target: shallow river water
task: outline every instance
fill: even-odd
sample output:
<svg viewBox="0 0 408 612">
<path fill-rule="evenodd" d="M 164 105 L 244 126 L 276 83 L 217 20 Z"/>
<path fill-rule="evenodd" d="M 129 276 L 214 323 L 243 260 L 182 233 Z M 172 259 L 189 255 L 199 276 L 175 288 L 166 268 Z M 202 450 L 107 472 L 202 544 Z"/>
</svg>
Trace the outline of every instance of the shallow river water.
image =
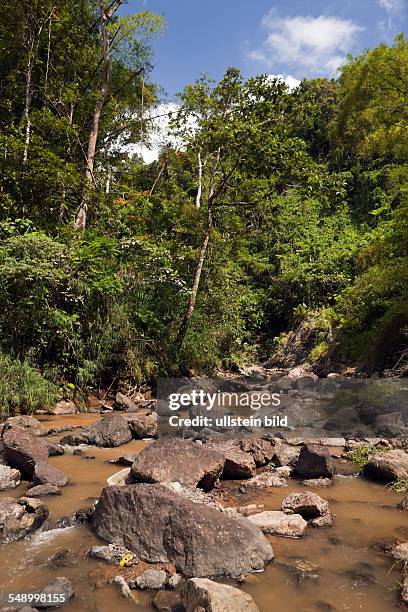
<svg viewBox="0 0 408 612">
<path fill-rule="evenodd" d="M 264 572 L 252 575 L 250 581 L 240 587 L 252 595 L 261 612 L 309 612 L 352 611 L 385 612 L 398 609 L 400 573 L 383 554 L 375 550 L 374 545 L 384 539 L 408 540 L 408 514 L 395 508 L 403 495 L 389 491 L 384 486 L 355 478 L 336 478 L 332 487 L 315 491 L 329 501 L 331 510 L 335 516 L 334 527 L 325 529 L 308 529 L 305 536 L 300 539 L 269 537 L 275 553 L 275 559 Z M 42 532 L 27 540 L 4 546 L 0 549 L 0 590 L 4 592 L 28 591 L 41 588 L 58 576 L 66 576 L 73 584 L 75 597 L 66 609 L 81 612 L 87 610 L 105 612 L 135 610 L 145 612 L 153 610 L 151 593 L 134 591 L 137 603 L 123 599 L 116 585 L 106 585 L 102 578 L 107 564 L 87 558 L 85 554 L 98 540 L 85 524 L 73 527 Z M 145 442 L 134 441 L 115 449 L 102 449 L 90 447 L 81 455 L 67 455 L 50 458 L 50 463 L 64 470 L 70 479 L 61 496 L 50 496 L 43 498 L 50 511 L 49 525 L 52 529 L 59 517 L 91 505 L 106 483 L 106 479 L 122 467 L 105 462 L 129 452 L 138 452 L 145 446 Z M 304 491 L 305 487 L 290 479 L 288 488 L 270 489 L 245 496 L 245 504 L 252 503 L 264 504 L 266 510 L 279 510 L 282 499 L 291 491 Z M 97 414 L 57 417 L 40 417 L 46 428 L 68 425 L 87 425 L 100 418 Z M 298 575 L 287 567 L 299 559 L 315 564 L 318 580 L 299 580 Z M 55 552 L 69 548 L 75 556 L 75 564 L 67 567 L 50 567 L 46 562 Z M 228 505 L 234 505 L 237 483 L 222 482 L 227 492 Z M 28 487 L 26 483 L 13 490 L 1 492 L 0 496 L 20 497 Z M 49 438 L 56 442 L 59 436 Z"/>
</svg>

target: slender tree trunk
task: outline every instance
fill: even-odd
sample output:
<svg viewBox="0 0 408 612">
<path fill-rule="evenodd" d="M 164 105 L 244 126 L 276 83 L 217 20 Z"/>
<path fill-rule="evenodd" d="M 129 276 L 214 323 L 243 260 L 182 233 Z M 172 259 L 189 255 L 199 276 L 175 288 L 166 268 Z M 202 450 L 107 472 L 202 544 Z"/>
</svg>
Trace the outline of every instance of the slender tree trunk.
<svg viewBox="0 0 408 612">
<path fill-rule="evenodd" d="M 23 114 L 22 118 L 25 131 L 24 147 L 23 154 L 23 164 L 26 164 L 28 157 L 28 152 L 30 141 L 31 124 L 30 117 L 30 112 L 32 96 L 32 81 L 34 46 L 34 38 L 32 38 L 29 51 L 27 67 L 26 80 L 25 100 Z"/>
<path fill-rule="evenodd" d="M 196 208 L 200 208 L 201 204 L 202 188 L 202 182 L 203 168 L 201 155 L 201 151 L 199 151 L 197 155 L 198 165 L 198 186 L 196 198 Z"/>
<path fill-rule="evenodd" d="M 215 179 L 220 159 L 221 149 L 217 149 L 216 159 L 210 177 L 210 184 L 208 198 L 207 221 L 206 228 L 194 274 L 193 283 L 190 298 L 179 330 L 175 342 L 176 348 L 181 348 L 184 341 L 195 309 L 200 282 L 203 268 L 213 227 L 213 202 L 215 187 Z"/>
<path fill-rule="evenodd" d="M 94 165 L 101 113 L 109 93 L 110 69 L 110 45 L 108 29 L 108 22 L 121 4 L 122 0 L 115 0 L 106 11 L 103 0 L 99 0 L 100 13 L 101 17 L 102 47 L 104 68 L 103 73 L 103 80 L 100 95 L 96 102 L 93 116 L 92 125 L 89 137 L 86 159 L 86 163 L 85 180 L 80 207 L 75 222 L 74 226 L 76 230 L 84 230 L 87 222 L 90 194 L 94 180 Z"/>
<path fill-rule="evenodd" d="M 51 41 L 52 19 L 54 12 L 54 7 L 51 12 L 49 20 L 48 35 L 47 53 L 46 70 L 45 75 L 44 92 L 44 96 L 45 106 L 48 106 L 47 95 L 48 82 L 49 68 L 50 61 Z"/>
<path fill-rule="evenodd" d="M 161 168 L 150 190 L 149 195 L 149 196 L 153 195 L 153 194 L 158 183 L 163 173 L 166 168 L 167 164 L 167 162 L 165 162 Z"/>
</svg>

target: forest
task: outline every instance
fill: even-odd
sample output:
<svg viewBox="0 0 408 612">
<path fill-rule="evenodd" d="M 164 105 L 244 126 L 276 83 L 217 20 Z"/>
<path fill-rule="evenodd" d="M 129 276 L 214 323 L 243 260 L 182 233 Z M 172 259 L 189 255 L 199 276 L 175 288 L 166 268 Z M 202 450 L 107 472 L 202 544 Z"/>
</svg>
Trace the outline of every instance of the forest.
<svg viewBox="0 0 408 612">
<path fill-rule="evenodd" d="M 400 33 L 391 45 L 383 44 L 349 59 L 334 79 L 305 79 L 294 90 L 266 73 L 246 79 L 236 68 L 228 67 L 219 83 L 204 74 L 180 92 L 177 109 L 170 118 L 171 133 L 181 144 L 164 146 L 157 161 L 147 164 L 133 151 L 141 143 L 149 145 L 163 91 L 151 78 L 154 39 L 167 27 L 163 18 L 147 11 L 120 17 L 120 0 L 108 4 L 95 0 L 7 0 L 0 12 L 0 401 L 2 412 L 12 414 L 16 405 L 28 412 L 53 404 L 57 397 L 85 397 L 92 388 L 133 389 L 153 385 L 158 377 L 195 375 L 220 371 L 234 371 L 253 363 L 284 367 L 308 364 L 319 376 L 351 367 L 362 375 L 403 376 L 408 374 L 408 40 Z"/>
</svg>

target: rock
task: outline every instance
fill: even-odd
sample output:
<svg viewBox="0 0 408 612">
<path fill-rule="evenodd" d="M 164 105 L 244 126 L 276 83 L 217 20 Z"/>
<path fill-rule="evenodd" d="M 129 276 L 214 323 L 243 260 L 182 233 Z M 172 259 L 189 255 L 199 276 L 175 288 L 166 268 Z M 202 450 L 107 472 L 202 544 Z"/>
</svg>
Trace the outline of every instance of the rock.
<svg viewBox="0 0 408 612">
<path fill-rule="evenodd" d="M 181 612 L 185 609 L 182 606 L 181 593 L 172 591 L 160 590 L 155 596 L 153 600 L 153 604 L 156 609 L 160 612 Z"/>
<path fill-rule="evenodd" d="M 375 453 L 371 456 L 368 462 L 363 468 L 363 475 L 369 479 L 378 480 L 386 482 L 391 482 L 395 480 L 408 478 L 408 454 L 401 450 L 391 450 L 391 451 Z"/>
<path fill-rule="evenodd" d="M 49 584 L 38 593 L 44 597 L 45 601 L 36 601 L 37 608 L 60 608 L 67 604 L 71 600 L 74 595 L 74 593 L 71 582 L 66 577 L 57 577 L 53 582 Z"/>
<path fill-rule="evenodd" d="M 377 583 L 377 580 L 373 574 L 365 571 L 364 567 L 360 568 L 358 563 L 357 567 L 348 569 L 342 572 L 341 574 L 350 579 L 354 588 L 367 587 Z"/>
<path fill-rule="evenodd" d="M 77 412 L 77 408 L 74 402 L 70 400 L 62 400 L 58 402 L 57 402 L 56 406 L 48 412 L 53 415 L 64 415 L 73 414 Z"/>
<path fill-rule="evenodd" d="M 88 553 L 89 556 L 96 559 L 105 561 L 113 565 L 118 565 L 125 557 L 129 557 L 129 560 L 124 564 L 127 566 L 131 566 L 137 564 L 139 560 L 131 551 L 124 547 L 115 544 L 111 544 L 106 546 L 93 546 Z"/>
<path fill-rule="evenodd" d="M 326 478 L 331 478 L 334 474 L 334 463 L 328 448 L 324 446 L 310 444 L 303 447 L 300 452 L 299 458 L 295 466 L 295 473 L 302 478 L 310 478 L 312 479 L 321 477 Z"/>
<path fill-rule="evenodd" d="M 131 475 L 131 470 L 129 467 L 121 470 L 117 472 L 108 478 L 107 481 L 108 486 L 123 486 L 134 483 Z"/>
<path fill-rule="evenodd" d="M 86 444 L 104 447 L 116 447 L 127 443 L 132 439 L 132 435 L 126 420 L 119 415 L 109 414 L 97 422 L 84 429 L 79 436 L 73 435 L 67 436 L 61 440 L 61 444 L 68 444 L 73 445 Z"/>
<path fill-rule="evenodd" d="M 39 461 L 47 462 L 48 456 L 48 452 L 46 444 L 39 438 L 35 436 L 28 431 L 20 428 L 13 427 L 3 434 L 4 455 L 7 462 L 10 466 L 19 470 L 23 476 L 31 480 L 33 476 L 35 464 Z"/>
<path fill-rule="evenodd" d="M 261 467 L 268 464 L 271 460 L 274 453 L 274 449 L 273 445 L 269 440 L 265 440 L 261 438 L 253 438 L 245 438 L 239 441 L 239 448 L 246 453 L 249 453 L 253 458 L 257 467 Z"/>
<path fill-rule="evenodd" d="M 299 584 L 302 584 L 306 581 L 310 581 L 317 582 L 319 579 L 318 571 L 318 567 L 314 564 L 310 562 L 303 559 L 296 559 L 286 562 L 279 564 L 295 576 L 296 579 Z"/>
<path fill-rule="evenodd" d="M 244 479 L 253 477 L 256 472 L 256 465 L 253 456 L 249 453 L 245 452 L 239 448 L 232 442 L 225 442 L 218 444 L 207 444 L 206 448 L 212 448 L 217 452 L 222 454 L 225 462 L 222 473 L 222 477 L 226 479 Z"/>
<path fill-rule="evenodd" d="M 45 484 L 49 484 L 53 485 L 57 487 L 62 487 L 66 485 L 68 481 L 68 477 L 65 473 L 58 469 L 50 465 L 45 461 L 37 461 L 34 468 L 33 479 L 34 483 L 40 485 Z"/>
<path fill-rule="evenodd" d="M 327 374 L 326 378 L 330 380 L 336 380 L 341 378 L 341 375 L 339 373 L 333 372 L 331 372 Z"/>
<path fill-rule="evenodd" d="M 133 599 L 133 596 L 127 583 L 123 576 L 119 575 L 112 578 L 111 582 L 118 585 L 120 589 L 122 596 L 127 599 Z"/>
<path fill-rule="evenodd" d="M 160 589 L 164 587 L 167 579 L 167 575 L 165 571 L 152 568 L 149 568 L 141 574 L 130 584 L 131 588 L 148 589 Z"/>
<path fill-rule="evenodd" d="M 31 488 L 26 492 L 25 496 L 31 498 L 37 498 L 49 495 L 61 495 L 61 491 L 58 486 L 48 483 L 44 484 L 38 485 Z"/>
<path fill-rule="evenodd" d="M 290 512 L 296 514 L 300 514 L 304 519 L 309 520 L 326 515 L 329 511 L 329 503 L 316 494 L 311 492 L 306 492 L 304 493 L 290 493 L 282 502 L 281 508 L 285 512 Z"/>
<path fill-rule="evenodd" d="M 314 487 L 318 488 L 323 487 L 328 487 L 333 485 L 333 483 L 332 479 L 328 478 L 318 478 L 316 479 L 309 479 L 302 481 L 302 485 L 309 487 Z"/>
<path fill-rule="evenodd" d="M 270 471 L 266 471 L 259 474 L 247 481 L 241 485 L 241 489 L 244 490 L 248 487 L 257 488 L 280 487 L 284 487 L 288 486 L 286 479 L 281 477 L 280 475 Z"/>
<path fill-rule="evenodd" d="M 5 422 L 3 432 L 14 427 L 20 428 L 30 432 L 33 436 L 42 436 L 46 434 L 46 432 L 42 426 L 41 422 L 31 416 L 27 415 L 17 415 L 19 416 L 9 417 Z"/>
<path fill-rule="evenodd" d="M 401 594 L 401 602 L 407 605 L 408 605 L 408 575 L 404 580 L 402 585 Z"/>
<path fill-rule="evenodd" d="M 177 482 L 164 482 L 161 484 L 178 495 L 180 495 L 185 498 L 196 503 L 208 505 L 222 512 L 230 513 L 228 512 L 233 509 L 224 507 L 221 503 L 217 501 L 211 493 L 205 492 L 201 489 L 183 485 Z"/>
<path fill-rule="evenodd" d="M 56 528 L 64 528 L 86 523 L 91 521 L 93 516 L 94 508 L 88 508 L 84 509 L 81 509 L 70 515 L 63 516 L 58 519 L 56 523 Z"/>
<path fill-rule="evenodd" d="M 272 460 L 274 464 L 279 467 L 288 466 L 293 466 L 297 463 L 301 449 L 297 447 L 292 446 L 288 444 L 282 440 L 276 440 L 275 442 L 273 455 Z"/>
<path fill-rule="evenodd" d="M 263 569 L 264 565 L 273 558 L 272 548 L 260 530 L 246 519 L 232 518 L 214 508 L 185 499 L 161 485 L 138 484 L 122 487 L 106 487 L 103 491 L 93 517 L 93 527 L 96 534 L 106 541 L 126 546 L 144 560 L 153 563 L 174 563 L 177 570 L 188 576 L 238 575 L 250 571 Z"/>
<path fill-rule="evenodd" d="M 115 397 L 114 405 L 114 409 L 122 411 L 131 410 L 132 410 L 138 407 L 137 406 L 135 402 L 129 397 L 119 392 L 118 392 Z"/>
<path fill-rule="evenodd" d="M 115 459 L 110 460 L 106 463 L 111 463 L 119 465 L 122 465 L 127 467 L 132 465 L 136 459 L 138 455 L 138 453 L 129 453 Z"/>
<path fill-rule="evenodd" d="M 275 468 L 275 469 L 274 473 L 278 475 L 280 477 L 284 479 L 286 479 L 290 477 L 292 473 L 293 469 L 289 466 L 282 466 Z"/>
<path fill-rule="evenodd" d="M 402 510 L 408 511 L 408 493 L 398 505 L 398 508 Z"/>
<path fill-rule="evenodd" d="M 301 365 L 290 369 L 287 375 L 287 377 L 291 379 L 308 378 L 315 381 L 318 380 L 318 376 L 316 375 L 305 367 Z"/>
<path fill-rule="evenodd" d="M 249 505 L 237 508 L 237 512 L 243 516 L 247 517 L 262 512 L 264 508 L 263 504 L 258 505 L 256 504 L 249 504 Z"/>
<path fill-rule="evenodd" d="M 173 575 L 168 578 L 167 583 L 168 588 L 173 589 L 177 588 L 183 580 L 183 576 L 177 573 L 174 573 Z"/>
<path fill-rule="evenodd" d="M 232 586 L 221 584 L 205 578 L 192 578 L 186 582 L 183 591 L 183 603 L 187 612 L 195 612 L 201 608 L 206 612 L 260 612 L 250 595 Z"/>
<path fill-rule="evenodd" d="M 152 437 L 152 438 L 157 437 L 158 431 L 157 418 L 157 414 L 152 414 L 148 415 L 128 415 L 125 417 L 133 437 L 136 439 L 140 439 Z"/>
<path fill-rule="evenodd" d="M 62 549 L 57 551 L 53 556 L 49 558 L 47 562 L 47 566 L 52 567 L 68 567 L 73 565 L 77 562 L 71 550 L 69 549 Z"/>
<path fill-rule="evenodd" d="M 249 520 L 262 530 L 265 534 L 278 535 L 288 537 L 299 537 L 303 535 L 305 530 L 307 527 L 307 523 L 300 514 L 292 514 L 290 515 L 280 511 L 266 511 L 248 517 Z"/>
<path fill-rule="evenodd" d="M 47 440 L 44 440 L 47 447 L 48 452 L 48 456 L 61 456 L 65 453 L 64 449 L 60 444 L 56 444 L 51 442 Z"/>
<path fill-rule="evenodd" d="M 386 548 L 386 553 L 390 556 L 396 561 L 401 562 L 405 567 L 408 563 L 408 542 L 397 542 Z"/>
<path fill-rule="evenodd" d="M 211 489 L 221 474 L 224 464 L 224 459 L 222 455 L 206 445 L 201 445 L 192 441 L 179 438 L 163 438 L 153 443 L 141 451 L 131 469 L 133 478 L 135 482 L 157 483 L 167 481 L 172 481 L 191 486 L 197 486 L 207 491 Z"/>
<path fill-rule="evenodd" d="M 50 428 L 46 434 L 50 436 L 68 432 L 72 431 L 77 428 L 76 427 L 68 425 L 64 425 L 66 426 L 56 427 Z"/>
<path fill-rule="evenodd" d="M 313 527 L 330 527 L 332 526 L 334 521 L 333 516 L 331 512 L 327 512 L 327 513 L 320 517 L 311 520 L 310 523 Z"/>
<path fill-rule="evenodd" d="M 11 468 L 5 465 L 0 464 L 0 491 L 8 490 L 13 489 L 20 484 L 21 474 L 17 469 Z"/>
<path fill-rule="evenodd" d="M 6 497 L 0 499 L 0 541 L 5 544 L 15 540 L 21 539 L 32 533 L 44 525 L 47 520 L 49 515 L 47 506 L 38 500 L 25 497 L 17 499 Z"/>
</svg>

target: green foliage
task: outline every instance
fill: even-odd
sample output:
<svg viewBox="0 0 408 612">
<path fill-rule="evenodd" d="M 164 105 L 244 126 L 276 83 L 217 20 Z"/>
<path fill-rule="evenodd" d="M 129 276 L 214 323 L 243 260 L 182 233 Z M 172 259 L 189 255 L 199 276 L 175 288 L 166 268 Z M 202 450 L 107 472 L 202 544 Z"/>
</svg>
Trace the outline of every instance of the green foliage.
<svg viewBox="0 0 408 612">
<path fill-rule="evenodd" d="M 27 414 L 31 414 L 40 409 L 47 409 L 52 407 L 55 403 L 57 399 L 57 387 L 46 379 L 25 360 L 22 362 L 0 352 L 0 416 L 9 416 L 14 414 L 17 409 L 22 413 Z"/>
<path fill-rule="evenodd" d="M 378 447 L 372 447 L 362 444 L 360 444 L 345 454 L 346 458 L 360 467 L 364 467 L 368 462 L 370 458 L 373 453 L 383 452 L 387 452 L 389 449 Z"/>
</svg>

